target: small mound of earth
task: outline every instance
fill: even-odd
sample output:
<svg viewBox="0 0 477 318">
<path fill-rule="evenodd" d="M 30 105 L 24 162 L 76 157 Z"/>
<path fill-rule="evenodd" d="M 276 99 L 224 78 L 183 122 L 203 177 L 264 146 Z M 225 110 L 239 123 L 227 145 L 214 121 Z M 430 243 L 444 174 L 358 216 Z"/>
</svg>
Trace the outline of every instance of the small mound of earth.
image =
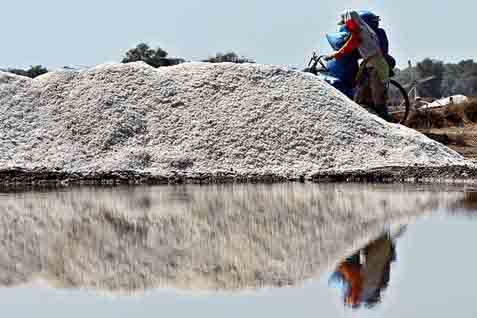
<svg viewBox="0 0 477 318">
<path fill-rule="evenodd" d="M 218 64 L 192 63 L 171 67 L 155 69 L 143 63 L 103 65 L 84 71 L 62 71 L 45 74 L 33 80 L 23 77 L 0 72 L 0 174 L 2 183 L 22 183 L 42 180 L 99 181 L 171 181 L 282 180 L 361 177 L 389 178 L 440 177 L 444 171 L 448 178 L 476 176 L 475 169 L 457 153 L 415 131 L 399 125 L 390 124 L 367 112 L 330 86 L 312 75 L 273 66 L 246 64 Z"/>
</svg>

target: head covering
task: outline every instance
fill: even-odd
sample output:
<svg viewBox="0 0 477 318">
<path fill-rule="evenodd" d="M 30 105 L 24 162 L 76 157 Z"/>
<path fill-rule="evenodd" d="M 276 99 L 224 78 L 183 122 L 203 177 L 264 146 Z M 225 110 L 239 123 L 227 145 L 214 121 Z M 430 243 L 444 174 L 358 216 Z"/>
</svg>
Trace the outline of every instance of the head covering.
<svg viewBox="0 0 477 318">
<path fill-rule="evenodd" d="M 356 12 L 358 13 L 358 14 L 364 22 L 366 22 L 371 28 L 375 30 L 379 28 L 379 25 L 381 20 L 379 16 L 372 12 L 368 10 L 361 10 Z"/>
<path fill-rule="evenodd" d="M 349 12 L 345 12 L 341 14 L 340 17 L 338 24 L 339 25 L 343 25 L 347 22 L 346 21 L 350 19 Z"/>
<path fill-rule="evenodd" d="M 365 22 L 372 28 L 375 29 L 379 28 L 379 24 L 381 20 L 379 16 L 372 12 L 368 10 L 358 10 L 360 11 L 356 11 L 360 17 Z M 343 25 L 351 18 L 350 13 L 351 12 L 346 12 L 341 14 L 339 20 L 338 25 Z"/>
</svg>

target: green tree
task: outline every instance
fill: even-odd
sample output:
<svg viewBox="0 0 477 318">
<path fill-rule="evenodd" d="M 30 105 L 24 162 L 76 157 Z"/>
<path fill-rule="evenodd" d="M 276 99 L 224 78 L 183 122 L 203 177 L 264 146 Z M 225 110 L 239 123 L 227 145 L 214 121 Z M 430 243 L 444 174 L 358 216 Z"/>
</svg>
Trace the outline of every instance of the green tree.
<svg viewBox="0 0 477 318">
<path fill-rule="evenodd" d="M 442 88 L 443 77 L 445 69 L 442 61 L 434 60 L 427 58 L 417 64 L 416 68 L 419 78 L 424 78 L 432 76 L 436 76 L 433 80 L 426 82 L 422 84 L 420 89 L 423 96 L 427 97 L 440 98 L 442 95 L 441 87 Z"/>
<path fill-rule="evenodd" d="M 27 69 L 28 70 L 21 69 L 17 69 L 13 68 L 7 69 L 7 72 L 13 73 L 14 74 L 28 77 L 33 78 L 37 77 L 48 72 L 48 69 L 40 65 L 34 65 Z"/>
<path fill-rule="evenodd" d="M 432 87 L 430 88 L 423 83 L 420 87 L 420 93 L 433 97 L 446 96 L 450 96 L 458 94 L 462 94 L 471 97 L 477 97 L 477 63 L 470 59 L 461 61 L 457 63 L 444 63 L 426 58 L 415 67 L 407 68 L 401 71 L 397 69 L 395 79 L 403 85 L 411 84 L 414 80 L 429 76 L 437 76 L 437 81 L 429 83 Z M 439 78 L 440 80 L 440 90 L 439 87 Z"/>
<path fill-rule="evenodd" d="M 126 52 L 126 56 L 122 59 L 122 63 L 126 63 L 142 61 L 153 67 L 158 67 L 176 65 L 184 62 L 184 59 L 174 58 L 168 58 L 168 54 L 166 51 L 159 47 L 155 49 L 150 48 L 148 44 L 144 43 L 140 43 L 134 48 Z"/>
<path fill-rule="evenodd" d="M 398 69 L 399 68 L 394 69 L 395 74 L 394 79 L 403 84 L 409 84 L 416 80 L 418 76 L 415 68 L 413 67 L 409 67 L 402 70 Z"/>
<path fill-rule="evenodd" d="M 445 64 L 445 70 L 443 78 L 442 89 L 443 95 L 446 96 L 458 94 L 462 94 L 468 96 L 477 96 L 477 64 L 472 60 L 464 60 L 456 64 L 452 63 Z"/>
</svg>

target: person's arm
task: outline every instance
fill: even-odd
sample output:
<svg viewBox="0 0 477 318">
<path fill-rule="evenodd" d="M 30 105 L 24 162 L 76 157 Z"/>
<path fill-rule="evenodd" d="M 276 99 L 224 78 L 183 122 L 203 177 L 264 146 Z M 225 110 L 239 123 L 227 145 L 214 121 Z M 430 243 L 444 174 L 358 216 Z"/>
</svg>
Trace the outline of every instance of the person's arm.
<svg viewBox="0 0 477 318">
<path fill-rule="evenodd" d="M 359 266 L 354 266 L 343 263 L 338 267 L 338 271 L 342 274 L 347 283 L 349 284 L 350 288 L 345 298 L 345 301 L 347 305 L 355 306 L 359 304 L 363 288 L 363 281 L 360 270 Z"/>
<path fill-rule="evenodd" d="M 340 50 L 334 53 L 334 57 L 335 59 L 339 59 L 346 55 L 351 53 L 356 49 L 358 48 L 361 43 L 360 31 L 360 27 L 358 23 L 353 19 L 352 18 L 348 20 L 347 20 L 345 24 L 347 29 L 349 30 L 351 34 L 350 37 Z"/>
</svg>

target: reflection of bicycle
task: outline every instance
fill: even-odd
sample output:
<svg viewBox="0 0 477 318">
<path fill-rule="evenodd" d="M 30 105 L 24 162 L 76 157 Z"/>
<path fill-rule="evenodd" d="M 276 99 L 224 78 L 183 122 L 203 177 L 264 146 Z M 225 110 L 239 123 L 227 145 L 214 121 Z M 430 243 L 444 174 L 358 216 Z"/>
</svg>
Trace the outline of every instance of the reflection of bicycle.
<svg viewBox="0 0 477 318">
<path fill-rule="evenodd" d="M 409 114 L 410 110 L 410 104 L 408 95 L 406 91 L 399 83 L 394 80 L 390 80 L 387 92 L 388 97 L 387 100 L 387 105 L 389 113 L 393 116 L 393 122 L 397 123 L 404 124 Z M 319 56 L 314 52 L 307 66 L 304 70 L 304 72 L 313 73 L 311 74 L 317 75 L 321 74 L 326 76 L 330 72 L 324 62 L 324 56 Z"/>
</svg>

